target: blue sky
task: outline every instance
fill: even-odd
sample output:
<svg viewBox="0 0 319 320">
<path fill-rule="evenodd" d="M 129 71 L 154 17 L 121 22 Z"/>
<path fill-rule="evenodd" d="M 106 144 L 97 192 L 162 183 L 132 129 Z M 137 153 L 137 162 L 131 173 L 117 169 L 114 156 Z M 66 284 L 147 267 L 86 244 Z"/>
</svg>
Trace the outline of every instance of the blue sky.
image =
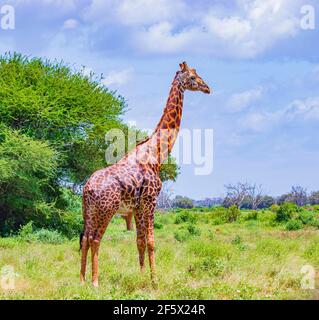
<svg viewBox="0 0 319 320">
<path fill-rule="evenodd" d="M 173 187 L 176 194 L 183 194 L 197 199 L 223 195 L 225 183 L 241 181 L 255 182 L 264 186 L 265 191 L 273 195 L 278 195 L 289 190 L 292 185 L 299 184 L 311 190 L 319 190 L 319 144 L 318 140 L 319 106 L 319 2 L 314 0 L 240 0 L 220 1 L 160 0 L 82 0 L 8 0 L 0 2 L 1 6 L 8 3 L 15 7 L 16 18 L 14 30 L 0 30 L 0 52 L 17 51 L 25 54 L 63 60 L 79 69 L 85 66 L 85 72 L 93 71 L 104 76 L 104 84 L 116 90 L 126 98 L 130 109 L 125 116 L 125 121 L 136 121 L 138 128 L 152 128 L 157 124 L 167 97 L 171 81 L 180 62 L 184 60 L 197 71 L 215 91 L 209 96 L 192 92 L 186 92 L 182 128 L 214 128 L 214 169 L 211 175 L 195 176 L 193 165 L 182 165 L 180 177 Z M 302 15 L 300 11 L 303 5 L 313 5 L 316 21 L 315 30 L 303 30 L 300 26 Z"/>
</svg>

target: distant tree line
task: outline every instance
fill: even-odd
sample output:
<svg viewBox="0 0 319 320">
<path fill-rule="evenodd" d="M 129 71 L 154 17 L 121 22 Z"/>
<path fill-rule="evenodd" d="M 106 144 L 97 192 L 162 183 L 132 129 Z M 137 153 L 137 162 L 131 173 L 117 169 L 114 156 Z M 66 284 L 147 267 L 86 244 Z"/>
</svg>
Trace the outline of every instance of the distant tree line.
<svg viewBox="0 0 319 320">
<path fill-rule="evenodd" d="M 165 198 L 165 204 L 160 200 L 158 206 L 160 208 L 182 208 L 207 207 L 222 206 L 228 208 L 234 206 L 240 209 L 252 209 L 254 210 L 268 208 L 275 204 L 280 205 L 284 203 L 293 203 L 298 206 L 313 205 L 319 205 L 319 191 L 308 192 L 307 189 L 301 186 L 293 186 L 290 192 L 277 197 L 275 197 L 265 194 L 262 185 L 252 184 L 246 182 L 237 182 L 239 183 L 225 185 L 225 197 L 207 198 L 203 200 L 194 200 L 188 197 L 178 195 L 172 198 L 171 190 L 164 189 L 158 199 Z"/>
</svg>

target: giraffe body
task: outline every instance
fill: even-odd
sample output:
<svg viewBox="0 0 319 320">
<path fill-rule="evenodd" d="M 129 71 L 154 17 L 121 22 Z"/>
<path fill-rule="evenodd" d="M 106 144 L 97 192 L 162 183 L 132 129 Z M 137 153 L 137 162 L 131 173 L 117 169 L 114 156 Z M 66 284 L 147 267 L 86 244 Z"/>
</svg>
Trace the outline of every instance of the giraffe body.
<svg viewBox="0 0 319 320">
<path fill-rule="evenodd" d="M 109 167 L 97 171 L 90 177 L 83 190 L 83 206 L 84 230 L 81 241 L 82 254 L 81 263 L 81 281 L 84 282 L 85 277 L 87 254 L 90 247 L 92 259 L 92 281 L 94 286 L 98 286 L 98 255 L 100 242 L 109 223 L 116 212 L 133 211 L 135 217 L 140 268 L 143 272 L 145 267 L 144 260 L 147 247 L 153 283 L 156 283 L 154 247 L 154 212 L 156 205 L 156 200 L 162 185 L 159 175 L 161 165 L 171 151 L 179 131 L 182 113 L 184 90 L 202 91 L 206 93 L 210 92 L 209 88 L 197 74 L 194 69 L 189 69 L 186 63 L 181 63 L 181 71 L 176 73 L 165 109 L 162 117 L 153 134 L 125 156 L 117 163 Z"/>
</svg>

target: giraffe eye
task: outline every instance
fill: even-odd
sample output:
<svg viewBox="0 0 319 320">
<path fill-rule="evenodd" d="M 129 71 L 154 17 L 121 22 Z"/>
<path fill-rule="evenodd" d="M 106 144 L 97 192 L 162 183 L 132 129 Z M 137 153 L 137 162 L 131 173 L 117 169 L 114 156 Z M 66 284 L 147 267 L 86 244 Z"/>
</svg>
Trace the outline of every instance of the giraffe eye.
<svg viewBox="0 0 319 320">
<path fill-rule="evenodd" d="M 197 78 L 195 76 L 191 76 L 190 78 L 191 80 L 195 80 Z"/>
</svg>

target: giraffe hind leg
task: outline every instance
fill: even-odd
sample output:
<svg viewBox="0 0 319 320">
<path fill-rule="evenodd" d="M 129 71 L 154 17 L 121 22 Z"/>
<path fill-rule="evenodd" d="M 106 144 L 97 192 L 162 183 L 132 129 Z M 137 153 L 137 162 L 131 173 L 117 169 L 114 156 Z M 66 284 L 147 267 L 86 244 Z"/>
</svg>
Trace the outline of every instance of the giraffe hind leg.
<svg viewBox="0 0 319 320">
<path fill-rule="evenodd" d="M 98 271 L 99 267 L 98 264 L 98 259 L 100 244 L 101 240 L 110 221 L 115 214 L 118 208 L 118 205 L 116 205 L 100 216 L 99 222 L 93 233 L 90 234 L 89 239 L 89 243 L 91 248 L 92 270 L 92 283 L 94 287 L 98 287 Z"/>
<path fill-rule="evenodd" d="M 81 261 L 81 265 L 80 280 L 82 284 L 85 282 L 85 277 L 87 260 L 87 256 L 89 248 L 89 242 L 86 236 L 84 234 L 81 240 L 81 248 L 82 254 Z"/>
</svg>

